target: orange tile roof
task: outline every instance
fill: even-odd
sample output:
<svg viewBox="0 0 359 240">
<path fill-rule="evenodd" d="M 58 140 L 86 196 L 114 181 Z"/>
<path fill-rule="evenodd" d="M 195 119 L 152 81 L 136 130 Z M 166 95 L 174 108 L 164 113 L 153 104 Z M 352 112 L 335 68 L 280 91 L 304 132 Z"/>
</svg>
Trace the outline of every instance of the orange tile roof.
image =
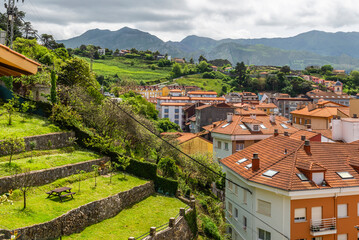
<svg viewBox="0 0 359 240">
<path fill-rule="evenodd" d="M 305 116 L 318 117 L 327 118 L 337 115 L 337 107 L 331 107 L 317 108 L 311 111 L 308 110 L 308 106 L 307 106 L 304 108 L 299 110 L 295 110 L 291 112 L 292 116 L 294 114 Z"/>
<path fill-rule="evenodd" d="M 338 188 L 359 186 L 359 173 L 350 165 L 359 166 L 359 144 L 333 143 L 310 142 L 310 155 L 304 149 L 304 142 L 293 139 L 289 137 L 279 135 L 265 139 L 221 160 L 222 164 L 229 168 L 242 177 L 250 181 L 289 191 L 304 190 L 316 190 L 322 188 Z M 302 169 L 316 171 L 325 171 L 325 180 L 328 186 L 319 186 L 311 181 L 301 181 L 297 175 L 299 173 L 304 173 Z M 252 162 L 253 153 L 257 153 L 260 160 L 260 169 L 255 172 L 244 167 Z M 348 172 L 355 178 L 351 179 L 343 179 L 335 172 Z M 279 171 L 272 177 L 266 177 L 262 174 L 268 170 Z M 238 164 L 237 161 L 244 158 L 248 158 L 246 162 Z"/>
<path fill-rule="evenodd" d="M 248 118 L 244 118 L 240 121 L 243 123 L 256 124 L 262 124 L 263 122 L 256 119 L 249 118 L 247 117 Z"/>
<path fill-rule="evenodd" d="M 261 103 L 255 107 L 260 108 L 278 108 L 277 105 L 276 105 L 273 103 Z"/>
<path fill-rule="evenodd" d="M 171 89 L 170 92 L 183 92 L 179 89 Z"/>
<path fill-rule="evenodd" d="M 351 110 L 347 107 L 343 108 L 338 108 L 337 111 L 340 112 L 348 117 L 350 117 L 350 111 L 348 110 Z"/>
<path fill-rule="evenodd" d="M 217 95 L 217 92 L 213 91 L 191 91 L 187 93 L 189 94 L 188 95 L 192 94 L 193 95 L 204 95 L 202 94 L 211 95 Z"/>
<path fill-rule="evenodd" d="M 300 130 L 296 132 L 291 135 L 290 134 L 290 138 L 298 140 L 301 140 L 301 136 L 305 136 L 307 141 L 308 140 L 309 140 L 314 137 L 318 135 L 319 135 L 321 134 L 313 131 L 304 130 Z"/>
<path fill-rule="evenodd" d="M 312 131 L 319 133 L 323 136 L 327 138 L 332 139 L 332 130 L 330 129 L 317 129 Z"/>
<path fill-rule="evenodd" d="M 157 97 L 157 99 L 162 100 L 189 100 L 187 101 L 194 100 L 201 100 L 205 101 L 209 100 L 218 101 L 225 101 L 225 98 L 221 97 L 217 98 L 219 97 L 209 97 L 211 98 L 207 97 Z"/>
<path fill-rule="evenodd" d="M 280 116 L 276 116 L 276 120 L 274 124 L 270 122 L 270 116 L 265 115 L 263 116 L 256 116 L 256 120 L 257 124 L 262 124 L 265 126 L 265 130 L 261 127 L 259 132 L 252 132 L 249 128 L 243 129 L 239 124 L 246 124 L 246 120 L 249 117 L 238 115 L 240 114 L 234 114 L 232 120 L 229 125 L 225 126 L 228 123 L 227 120 L 223 121 L 217 126 L 212 130 L 212 133 L 217 133 L 229 135 L 253 135 L 251 134 L 260 135 L 270 135 L 274 133 L 274 129 L 278 129 L 278 133 L 283 134 L 284 132 L 293 133 L 299 130 L 287 123 L 285 123 L 289 120 L 284 117 Z M 285 124 L 289 129 L 285 129 L 279 124 Z"/>
<path fill-rule="evenodd" d="M 165 102 L 160 104 L 162 106 L 186 106 L 190 104 L 191 103 L 173 103 L 169 102 L 168 104 L 168 102 Z"/>
</svg>

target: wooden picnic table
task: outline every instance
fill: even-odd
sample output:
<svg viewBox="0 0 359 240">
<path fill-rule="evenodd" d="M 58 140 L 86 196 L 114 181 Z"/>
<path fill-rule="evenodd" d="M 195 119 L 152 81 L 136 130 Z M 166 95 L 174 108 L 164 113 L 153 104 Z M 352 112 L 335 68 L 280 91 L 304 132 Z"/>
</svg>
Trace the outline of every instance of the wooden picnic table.
<svg viewBox="0 0 359 240">
<path fill-rule="evenodd" d="M 48 192 L 47 191 L 48 197 L 46 198 L 52 197 L 50 196 L 55 196 L 59 197 L 61 202 L 62 202 L 62 199 L 67 196 L 71 196 L 73 199 L 73 194 L 74 196 L 75 192 L 71 192 L 71 189 L 73 188 L 65 187 L 62 187 L 58 188 L 51 190 Z M 61 194 L 64 193 L 66 194 Z"/>
</svg>

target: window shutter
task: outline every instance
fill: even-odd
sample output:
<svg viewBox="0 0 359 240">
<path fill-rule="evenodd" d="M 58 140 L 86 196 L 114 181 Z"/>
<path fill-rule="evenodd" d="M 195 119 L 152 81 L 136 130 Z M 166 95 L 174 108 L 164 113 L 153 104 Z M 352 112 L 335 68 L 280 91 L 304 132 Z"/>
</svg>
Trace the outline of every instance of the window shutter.
<svg viewBox="0 0 359 240">
<path fill-rule="evenodd" d="M 338 214 L 338 218 L 341 218 L 349 216 L 347 214 L 347 204 L 338 204 L 337 208 Z"/>
<path fill-rule="evenodd" d="M 296 209 L 295 209 L 294 213 L 294 217 L 295 221 L 301 221 L 306 220 L 306 209 L 304 208 L 298 208 Z"/>
<path fill-rule="evenodd" d="M 271 216 L 271 204 L 272 203 L 261 200 L 258 199 L 258 207 L 257 212 L 266 216 Z"/>
</svg>

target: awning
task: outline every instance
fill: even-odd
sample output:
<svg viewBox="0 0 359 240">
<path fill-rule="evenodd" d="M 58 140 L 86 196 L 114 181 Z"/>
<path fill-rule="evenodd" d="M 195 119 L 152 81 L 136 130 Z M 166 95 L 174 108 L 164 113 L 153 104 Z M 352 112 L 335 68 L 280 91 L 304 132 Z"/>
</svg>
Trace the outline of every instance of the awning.
<svg viewBox="0 0 359 240">
<path fill-rule="evenodd" d="M 14 76 L 29 75 L 36 74 L 38 69 L 39 68 L 37 67 L 42 65 L 32 60 L 17 52 L 12 50 L 4 45 L 0 44 L 0 77 L 3 76 Z"/>
</svg>

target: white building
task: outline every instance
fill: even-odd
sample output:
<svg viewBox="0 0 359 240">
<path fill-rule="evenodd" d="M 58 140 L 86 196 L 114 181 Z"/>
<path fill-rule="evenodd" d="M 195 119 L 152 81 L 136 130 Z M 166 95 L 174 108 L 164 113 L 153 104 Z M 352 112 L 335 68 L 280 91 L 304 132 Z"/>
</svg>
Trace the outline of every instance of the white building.
<svg viewBox="0 0 359 240">
<path fill-rule="evenodd" d="M 184 127 L 184 123 L 183 108 L 184 108 L 188 105 L 190 105 L 190 103 L 177 103 L 165 102 L 160 104 L 160 108 L 159 115 L 160 118 L 168 118 L 170 121 L 175 123 L 179 125 L 181 129 Z"/>
<path fill-rule="evenodd" d="M 340 141 L 342 141 L 346 143 L 350 143 L 359 140 L 359 118 L 335 118 L 335 116 L 332 120 L 332 134 L 333 140 Z"/>
</svg>

